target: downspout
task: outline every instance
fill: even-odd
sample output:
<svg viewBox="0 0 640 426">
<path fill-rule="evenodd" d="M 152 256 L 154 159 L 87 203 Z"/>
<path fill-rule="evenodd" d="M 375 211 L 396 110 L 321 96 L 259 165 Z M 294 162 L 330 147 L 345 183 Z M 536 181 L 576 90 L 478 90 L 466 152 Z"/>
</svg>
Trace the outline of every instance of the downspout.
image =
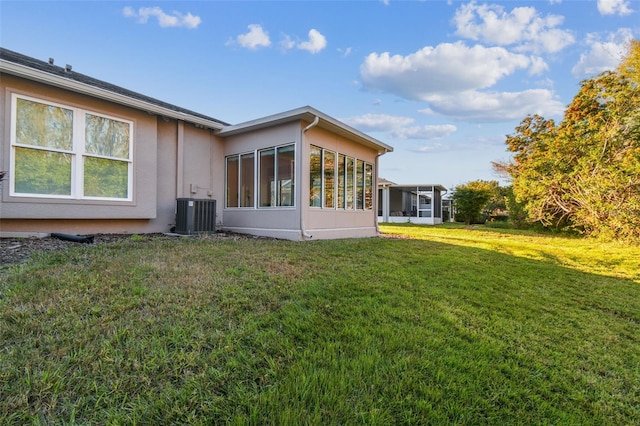
<svg viewBox="0 0 640 426">
<path fill-rule="evenodd" d="M 383 188 L 382 200 L 378 200 L 378 185 L 377 183 L 379 171 L 378 166 L 379 168 L 379 160 L 380 156 L 387 153 L 386 147 L 383 152 L 377 154 L 375 161 L 375 194 L 376 200 L 375 207 L 376 209 L 374 217 L 375 219 L 375 225 L 376 233 L 379 234 L 378 211 L 379 203 L 384 200 L 384 193 L 385 189 Z M 382 205 L 383 219 L 384 221 L 385 213 L 385 207 L 386 206 Z"/>
<path fill-rule="evenodd" d="M 311 234 L 307 233 L 304 218 L 305 216 L 304 209 L 309 207 L 308 206 L 304 206 L 302 200 L 305 198 L 301 196 L 300 205 L 300 229 L 303 240 L 312 238 Z M 304 134 L 309 130 L 314 127 L 318 124 L 320 120 L 319 116 L 316 115 L 313 121 L 302 130 L 300 139 L 301 143 L 300 152 L 300 163 L 302 166 L 302 154 L 304 146 Z M 301 195 L 304 190 L 302 185 L 300 185 L 301 191 Z M 303 173 L 302 167 L 299 167 L 300 173 Z"/>
</svg>

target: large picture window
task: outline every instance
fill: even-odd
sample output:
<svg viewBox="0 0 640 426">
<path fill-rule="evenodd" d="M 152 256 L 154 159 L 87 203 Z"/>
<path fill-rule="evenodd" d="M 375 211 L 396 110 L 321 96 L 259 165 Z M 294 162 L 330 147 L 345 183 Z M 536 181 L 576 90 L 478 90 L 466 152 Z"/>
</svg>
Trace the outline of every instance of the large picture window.
<svg viewBox="0 0 640 426">
<path fill-rule="evenodd" d="M 13 95 L 12 100 L 12 166 L 13 175 L 11 193 L 16 196 L 33 196 L 82 199 L 132 200 L 132 122 L 114 118 L 80 109 L 55 104 L 28 97 Z"/>
<path fill-rule="evenodd" d="M 310 207 L 320 207 L 332 209 L 337 208 L 351 210 L 371 210 L 373 206 L 373 182 L 374 174 L 373 165 L 361 160 L 314 146 L 310 146 Z"/>
</svg>

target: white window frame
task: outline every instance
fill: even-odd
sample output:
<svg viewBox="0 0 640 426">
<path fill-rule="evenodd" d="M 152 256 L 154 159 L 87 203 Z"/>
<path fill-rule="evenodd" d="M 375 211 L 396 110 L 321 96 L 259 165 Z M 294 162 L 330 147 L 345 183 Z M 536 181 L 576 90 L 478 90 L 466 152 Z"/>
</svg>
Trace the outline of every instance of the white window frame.
<svg viewBox="0 0 640 426">
<path fill-rule="evenodd" d="M 118 202 L 129 202 L 133 201 L 134 129 L 133 121 L 82 108 L 67 105 L 52 101 L 15 93 L 12 93 L 11 102 L 11 121 L 10 140 L 11 144 L 10 161 L 10 196 L 17 197 L 82 200 L 94 200 Z M 71 170 L 70 195 L 36 194 L 15 192 L 15 152 L 16 148 L 33 149 L 67 154 L 72 157 Z M 72 137 L 72 149 L 69 151 L 16 143 L 17 107 L 18 98 L 29 101 L 72 111 L 73 116 Z M 104 156 L 85 153 L 85 118 L 87 114 L 129 124 L 129 159 Z M 127 198 L 95 197 L 84 195 L 84 158 L 98 158 L 128 163 L 128 177 Z"/>
</svg>

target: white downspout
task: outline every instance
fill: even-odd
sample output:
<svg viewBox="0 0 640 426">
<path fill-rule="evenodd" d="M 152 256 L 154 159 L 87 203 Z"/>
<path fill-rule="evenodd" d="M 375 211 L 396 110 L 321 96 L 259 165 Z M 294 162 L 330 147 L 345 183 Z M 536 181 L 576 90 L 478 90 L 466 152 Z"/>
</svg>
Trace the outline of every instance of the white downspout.
<svg viewBox="0 0 640 426">
<path fill-rule="evenodd" d="M 309 206 L 304 206 L 302 201 L 305 197 L 301 196 L 300 205 L 300 228 L 303 239 L 309 239 L 313 237 L 311 234 L 307 233 L 305 225 L 304 216 L 305 218 L 304 209 Z M 301 143 L 300 152 L 300 163 L 302 166 L 302 154 L 304 146 L 304 134 L 309 130 L 314 127 L 318 124 L 320 120 L 319 116 L 316 115 L 313 121 L 302 130 L 300 139 Z M 301 193 L 305 190 L 302 185 L 300 185 Z M 299 167 L 300 173 L 303 173 L 302 167 Z"/>
<path fill-rule="evenodd" d="M 387 150 L 385 148 L 384 152 L 380 153 L 376 156 L 375 163 L 375 195 L 376 199 L 375 208 L 375 216 L 374 214 L 376 233 L 378 234 L 380 233 L 379 229 L 378 216 L 378 207 L 382 201 L 383 221 L 385 216 L 385 208 L 384 204 L 385 196 L 385 187 L 383 187 L 382 192 L 382 200 L 378 200 L 378 194 L 379 194 L 377 181 L 379 173 L 379 160 L 380 156 L 386 154 Z"/>
</svg>

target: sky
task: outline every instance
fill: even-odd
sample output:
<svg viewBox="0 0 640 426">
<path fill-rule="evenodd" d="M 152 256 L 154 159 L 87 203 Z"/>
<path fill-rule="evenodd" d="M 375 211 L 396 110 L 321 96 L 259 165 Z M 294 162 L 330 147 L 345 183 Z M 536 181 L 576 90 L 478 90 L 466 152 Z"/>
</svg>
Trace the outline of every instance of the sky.
<svg viewBox="0 0 640 426">
<path fill-rule="evenodd" d="M 72 64 L 73 70 L 229 123 L 235 124 L 309 105 L 395 148 L 380 158 L 379 176 L 399 184 L 440 184 L 450 188 L 477 179 L 505 181 L 494 173 L 490 162 L 510 159 L 504 140 L 529 113 L 560 120 L 583 80 L 617 67 L 631 38 L 640 39 L 640 0 L 628 0 L 410 1 L 383 0 L 333 1 L 10 1 L 0 0 L 0 46 L 46 61 L 53 57 L 57 65 Z"/>
</svg>

